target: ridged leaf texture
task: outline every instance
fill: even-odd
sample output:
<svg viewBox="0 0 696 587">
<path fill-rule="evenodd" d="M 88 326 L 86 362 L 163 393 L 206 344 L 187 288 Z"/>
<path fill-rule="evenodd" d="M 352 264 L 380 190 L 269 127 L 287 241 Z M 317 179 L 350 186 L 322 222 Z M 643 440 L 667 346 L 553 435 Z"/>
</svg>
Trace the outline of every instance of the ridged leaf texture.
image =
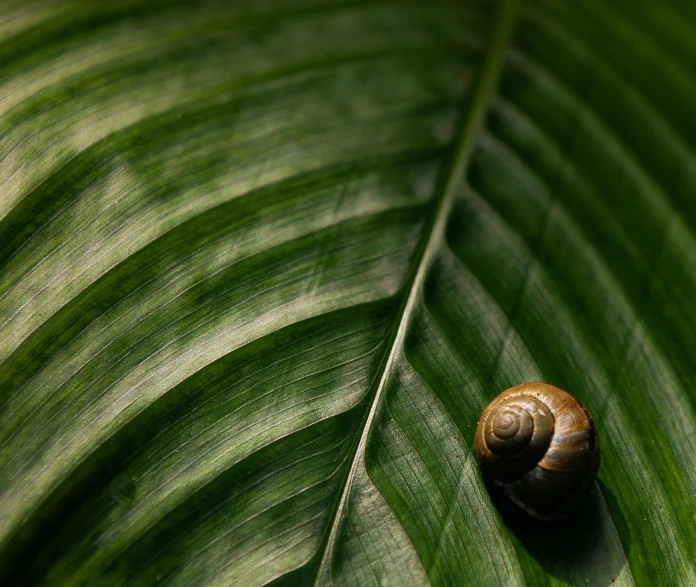
<svg viewBox="0 0 696 587">
<path fill-rule="evenodd" d="M 478 0 L 417 2 L 317 0 L 56 0 L 4 0 L 0 6 L 0 584 L 5 585 L 257 585 L 292 586 L 696 585 L 696 6 L 690 0 Z M 516 526 L 500 516 L 482 482 L 472 449 L 477 418 L 488 402 L 509 385 L 544 380 L 575 394 L 596 417 L 603 465 L 582 518 L 549 532 Z"/>
</svg>

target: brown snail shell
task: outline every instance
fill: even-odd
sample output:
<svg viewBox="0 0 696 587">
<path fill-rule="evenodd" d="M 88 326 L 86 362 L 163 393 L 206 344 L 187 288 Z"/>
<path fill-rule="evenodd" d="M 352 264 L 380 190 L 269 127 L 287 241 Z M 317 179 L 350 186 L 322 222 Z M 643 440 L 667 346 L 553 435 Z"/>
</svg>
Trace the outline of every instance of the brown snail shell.
<svg viewBox="0 0 696 587">
<path fill-rule="evenodd" d="M 574 397 L 561 389 L 548 384 L 535 382 L 518 385 L 501 393 L 482 412 L 475 435 L 475 451 L 485 480 L 490 488 L 499 493 L 527 515 L 537 520 L 548 522 L 566 519 L 573 514 L 595 481 L 600 461 L 598 436 L 594 421 L 588 410 Z"/>
</svg>

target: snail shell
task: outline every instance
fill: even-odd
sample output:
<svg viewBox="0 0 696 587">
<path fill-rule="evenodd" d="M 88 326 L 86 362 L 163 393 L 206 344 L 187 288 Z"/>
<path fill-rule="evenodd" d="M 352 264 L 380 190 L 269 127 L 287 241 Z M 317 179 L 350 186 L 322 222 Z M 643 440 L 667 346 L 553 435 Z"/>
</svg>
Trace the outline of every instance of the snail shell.
<svg viewBox="0 0 696 587">
<path fill-rule="evenodd" d="M 594 482 L 600 463 L 598 436 L 593 418 L 586 408 L 573 396 L 558 388 L 544 383 L 527 383 L 510 388 L 499 395 L 484 409 L 475 433 L 475 450 L 484 478 L 489 486 L 530 516 L 540 521 L 556 521 L 570 517 Z"/>
</svg>

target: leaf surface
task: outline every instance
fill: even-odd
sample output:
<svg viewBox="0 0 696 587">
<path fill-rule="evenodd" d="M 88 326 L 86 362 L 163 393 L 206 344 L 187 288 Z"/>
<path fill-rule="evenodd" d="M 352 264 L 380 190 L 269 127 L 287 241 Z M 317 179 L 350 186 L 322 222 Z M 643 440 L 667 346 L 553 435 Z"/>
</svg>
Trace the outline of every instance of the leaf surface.
<svg viewBox="0 0 696 587">
<path fill-rule="evenodd" d="M 7 0 L 0 8 L 0 575 L 7 585 L 357 585 L 696 585 L 696 366 L 690 352 L 696 341 L 696 126 L 691 112 L 696 101 L 696 11 L 688 2 L 526 0 L 347 3 L 336 0 L 39 2 Z M 472 449 L 478 415 L 492 398 L 510 385 L 546 380 L 576 395 L 596 417 L 601 439 L 602 467 L 585 515 L 560 530 L 541 532 L 502 519 L 481 481 Z"/>
</svg>

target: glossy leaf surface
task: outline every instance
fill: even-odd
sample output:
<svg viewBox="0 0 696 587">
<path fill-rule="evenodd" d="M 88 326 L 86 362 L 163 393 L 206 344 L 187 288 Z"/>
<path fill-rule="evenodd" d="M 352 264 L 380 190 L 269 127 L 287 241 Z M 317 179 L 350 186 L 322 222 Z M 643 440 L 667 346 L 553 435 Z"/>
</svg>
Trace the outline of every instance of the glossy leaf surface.
<svg viewBox="0 0 696 587">
<path fill-rule="evenodd" d="M 6 0 L 0 7 L 0 581 L 7 585 L 591 585 L 696 585 L 696 337 L 696 8 L 687 1 L 571 0 L 346 3 L 337 0 L 53 1 Z M 542 532 L 503 520 L 484 487 L 472 451 L 477 415 L 505 387 L 533 380 L 548 381 L 576 395 L 598 420 L 603 465 L 585 513 L 562 529 Z"/>
</svg>

